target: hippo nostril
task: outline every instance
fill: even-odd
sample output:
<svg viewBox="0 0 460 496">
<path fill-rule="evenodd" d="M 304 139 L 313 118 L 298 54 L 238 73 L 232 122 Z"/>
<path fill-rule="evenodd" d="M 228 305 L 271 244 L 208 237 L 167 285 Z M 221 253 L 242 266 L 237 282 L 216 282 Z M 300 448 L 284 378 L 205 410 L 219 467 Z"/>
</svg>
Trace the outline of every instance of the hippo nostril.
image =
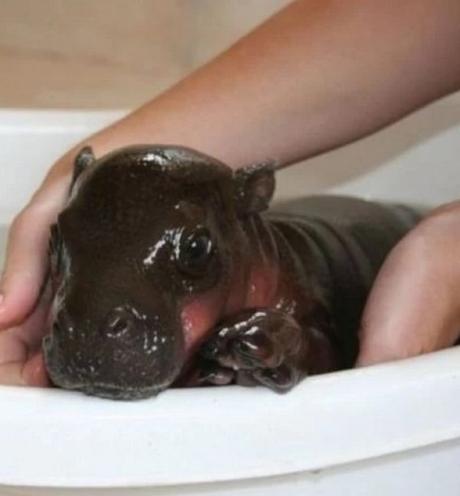
<svg viewBox="0 0 460 496">
<path fill-rule="evenodd" d="M 130 325 L 126 320 L 119 316 L 114 316 L 108 324 L 107 330 L 106 334 L 110 337 L 120 336 L 124 334 L 129 331 Z"/>
<path fill-rule="evenodd" d="M 104 326 L 103 331 L 106 336 L 111 337 L 120 337 L 126 334 L 134 328 L 135 323 L 133 314 L 125 308 L 115 308 L 109 315 Z"/>
</svg>

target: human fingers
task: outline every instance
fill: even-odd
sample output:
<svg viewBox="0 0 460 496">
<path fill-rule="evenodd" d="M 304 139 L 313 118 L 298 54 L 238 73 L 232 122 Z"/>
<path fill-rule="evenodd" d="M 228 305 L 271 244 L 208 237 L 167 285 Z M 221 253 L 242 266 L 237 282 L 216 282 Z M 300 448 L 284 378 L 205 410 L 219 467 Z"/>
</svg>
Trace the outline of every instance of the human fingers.
<svg viewBox="0 0 460 496">
<path fill-rule="evenodd" d="M 0 332 L 0 383 L 13 385 L 48 386 L 49 381 L 44 364 L 41 348 L 42 337 L 47 333 L 51 292 L 49 288 L 42 295 L 39 303 L 29 317 L 19 325 Z"/>
<path fill-rule="evenodd" d="M 6 257 L 0 290 L 0 328 L 4 329 L 21 322 L 30 314 L 36 303 L 42 287 L 48 267 L 47 254 L 50 224 L 52 224 L 61 208 L 66 194 L 71 172 L 67 173 L 61 161 L 54 168 L 42 185 L 32 198 L 30 202 L 14 220 L 9 230 Z"/>
</svg>

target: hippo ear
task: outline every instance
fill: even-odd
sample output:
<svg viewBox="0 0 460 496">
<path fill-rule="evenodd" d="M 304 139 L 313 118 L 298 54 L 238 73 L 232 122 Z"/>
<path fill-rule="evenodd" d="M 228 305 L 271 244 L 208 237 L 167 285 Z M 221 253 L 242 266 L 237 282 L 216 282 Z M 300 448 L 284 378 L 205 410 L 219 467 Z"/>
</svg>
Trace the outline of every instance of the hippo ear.
<svg viewBox="0 0 460 496">
<path fill-rule="evenodd" d="M 238 213 L 243 216 L 263 211 L 267 209 L 272 198 L 275 188 L 275 181 L 274 174 L 275 164 L 272 162 L 253 165 L 239 169 L 234 174 L 234 179 L 236 187 L 235 198 Z"/>
<path fill-rule="evenodd" d="M 84 146 L 80 151 L 76 157 L 74 162 L 74 166 L 72 179 L 70 187 L 71 192 L 78 178 L 83 171 L 96 160 L 93 152 L 91 146 Z"/>
</svg>

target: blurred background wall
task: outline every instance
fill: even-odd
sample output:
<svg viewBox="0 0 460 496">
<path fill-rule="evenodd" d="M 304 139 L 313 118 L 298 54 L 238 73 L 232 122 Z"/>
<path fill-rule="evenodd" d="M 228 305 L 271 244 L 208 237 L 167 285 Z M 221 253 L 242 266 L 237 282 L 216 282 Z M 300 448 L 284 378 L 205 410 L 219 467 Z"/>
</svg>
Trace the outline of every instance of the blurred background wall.
<svg viewBox="0 0 460 496">
<path fill-rule="evenodd" d="M 0 0 L 0 107 L 67 108 L 130 108 L 138 105 L 166 88 L 225 48 L 273 13 L 288 4 L 290 0 Z"/>
</svg>

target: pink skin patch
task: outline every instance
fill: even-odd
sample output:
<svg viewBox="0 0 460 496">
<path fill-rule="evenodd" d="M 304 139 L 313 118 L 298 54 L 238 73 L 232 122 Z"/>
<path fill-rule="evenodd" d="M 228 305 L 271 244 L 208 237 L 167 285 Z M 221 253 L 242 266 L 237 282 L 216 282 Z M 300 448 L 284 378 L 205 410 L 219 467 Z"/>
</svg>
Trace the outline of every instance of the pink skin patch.
<svg viewBox="0 0 460 496">
<path fill-rule="evenodd" d="M 247 308 L 269 307 L 280 297 L 277 293 L 278 283 L 278 270 L 272 267 L 257 267 L 252 269 L 246 282 L 240 273 L 235 277 L 231 288 L 228 293 L 220 288 L 215 288 L 203 295 L 193 297 L 182 309 L 181 318 L 184 335 L 186 356 L 189 358 L 205 340 L 219 321 L 225 317 Z"/>
<path fill-rule="evenodd" d="M 256 267 L 252 269 L 248 282 L 246 301 L 243 308 L 271 307 L 278 296 L 279 279 L 279 273 L 278 269 L 271 266 L 267 266 L 263 267 Z"/>
<path fill-rule="evenodd" d="M 185 351 L 188 359 L 205 339 L 210 331 L 221 317 L 224 309 L 227 296 L 221 288 L 215 288 L 204 294 L 193 297 L 190 301 L 185 304 L 181 312 L 181 319 L 184 336 Z"/>
</svg>

